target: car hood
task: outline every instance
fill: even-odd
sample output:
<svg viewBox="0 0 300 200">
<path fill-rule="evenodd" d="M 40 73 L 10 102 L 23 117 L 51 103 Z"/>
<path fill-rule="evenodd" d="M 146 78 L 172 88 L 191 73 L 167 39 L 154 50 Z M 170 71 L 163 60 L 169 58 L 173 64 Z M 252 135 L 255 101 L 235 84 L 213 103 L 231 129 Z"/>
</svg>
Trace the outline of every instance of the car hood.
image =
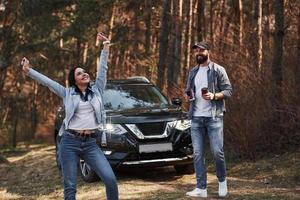
<svg viewBox="0 0 300 200">
<path fill-rule="evenodd" d="M 136 123 L 142 123 L 157 122 L 168 121 L 172 121 L 183 118 L 187 118 L 187 117 L 186 113 L 180 110 L 173 108 L 157 108 L 159 109 L 153 108 L 149 109 L 143 108 L 137 108 L 139 109 L 134 109 L 119 111 L 107 111 L 107 122 L 110 123 L 129 123 L 127 124 Z"/>
</svg>

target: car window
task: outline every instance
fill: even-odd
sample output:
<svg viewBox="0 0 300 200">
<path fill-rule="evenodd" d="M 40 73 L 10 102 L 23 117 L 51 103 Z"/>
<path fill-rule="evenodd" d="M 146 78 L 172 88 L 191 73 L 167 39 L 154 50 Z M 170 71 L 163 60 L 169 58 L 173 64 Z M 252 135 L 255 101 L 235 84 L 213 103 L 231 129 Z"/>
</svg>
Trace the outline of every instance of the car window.
<svg viewBox="0 0 300 200">
<path fill-rule="evenodd" d="M 107 85 L 104 94 L 103 98 L 104 102 L 104 106 L 106 110 L 119 110 L 137 108 L 160 108 L 165 107 L 169 104 L 168 101 L 162 93 L 155 87 L 151 85 L 142 85 L 144 84 L 138 85 L 129 84 L 127 85 Z"/>
</svg>

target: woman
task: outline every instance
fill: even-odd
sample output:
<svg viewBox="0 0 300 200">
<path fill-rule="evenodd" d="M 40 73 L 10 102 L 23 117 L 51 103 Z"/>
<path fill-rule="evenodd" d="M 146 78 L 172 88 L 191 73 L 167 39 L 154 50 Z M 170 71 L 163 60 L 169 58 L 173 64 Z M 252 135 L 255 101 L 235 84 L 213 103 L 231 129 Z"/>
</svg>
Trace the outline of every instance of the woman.
<svg viewBox="0 0 300 200">
<path fill-rule="evenodd" d="M 29 67 L 29 60 L 25 56 L 22 60 L 21 65 L 23 70 L 28 76 L 46 86 L 52 91 L 62 98 L 65 106 L 65 118 L 60 133 L 62 137 L 60 144 L 59 156 L 62 168 L 62 172 L 64 181 L 64 199 L 75 199 L 76 192 L 77 172 L 79 157 L 85 160 L 103 181 L 106 187 L 106 193 L 107 199 L 112 200 L 118 199 L 118 190 L 116 178 L 109 163 L 100 148 L 96 145 L 95 130 L 105 123 L 105 115 L 102 98 L 104 87 L 105 89 L 106 81 L 107 63 L 109 51 L 109 40 L 101 33 L 97 33 L 97 41 L 104 40 L 103 44 L 104 46 L 100 56 L 100 62 L 97 75 L 96 80 L 94 85 L 90 85 L 90 78 L 83 68 L 76 67 L 69 72 L 69 83 L 70 87 L 66 88 Z"/>
</svg>

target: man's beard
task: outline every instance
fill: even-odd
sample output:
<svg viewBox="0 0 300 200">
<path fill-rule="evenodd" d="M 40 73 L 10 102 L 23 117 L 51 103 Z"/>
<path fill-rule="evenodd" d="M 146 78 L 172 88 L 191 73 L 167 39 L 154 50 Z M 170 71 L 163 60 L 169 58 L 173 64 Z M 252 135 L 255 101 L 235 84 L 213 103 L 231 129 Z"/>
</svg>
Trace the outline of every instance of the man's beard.
<svg viewBox="0 0 300 200">
<path fill-rule="evenodd" d="M 202 64 L 206 62 L 208 59 L 208 55 L 202 55 L 204 56 L 198 55 L 200 56 L 196 56 L 196 61 L 198 64 Z"/>
</svg>

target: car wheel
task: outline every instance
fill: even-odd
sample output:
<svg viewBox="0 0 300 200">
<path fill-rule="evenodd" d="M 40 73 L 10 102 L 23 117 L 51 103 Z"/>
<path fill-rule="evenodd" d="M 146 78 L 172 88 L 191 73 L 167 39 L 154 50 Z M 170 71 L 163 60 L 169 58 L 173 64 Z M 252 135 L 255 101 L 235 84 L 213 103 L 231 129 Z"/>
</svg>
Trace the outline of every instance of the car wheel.
<svg viewBox="0 0 300 200">
<path fill-rule="evenodd" d="M 193 163 L 189 164 L 175 165 L 174 166 L 174 167 L 177 173 L 182 174 L 193 174 L 194 172 L 194 167 Z"/>
<path fill-rule="evenodd" d="M 84 160 L 80 160 L 79 164 L 80 170 L 80 172 L 81 176 L 84 181 L 89 183 L 92 182 L 99 180 L 99 177 L 97 175 L 91 168 Z"/>
<path fill-rule="evenodd" d="M 59 158 L 59 145 L 61 138 L 59 135 L 56 135 L 55 140 L 56 149 L 55 147 L 56 159 L 56 163 L 59 170 L 61 173 L 61 164 Z"/>
</svg>

